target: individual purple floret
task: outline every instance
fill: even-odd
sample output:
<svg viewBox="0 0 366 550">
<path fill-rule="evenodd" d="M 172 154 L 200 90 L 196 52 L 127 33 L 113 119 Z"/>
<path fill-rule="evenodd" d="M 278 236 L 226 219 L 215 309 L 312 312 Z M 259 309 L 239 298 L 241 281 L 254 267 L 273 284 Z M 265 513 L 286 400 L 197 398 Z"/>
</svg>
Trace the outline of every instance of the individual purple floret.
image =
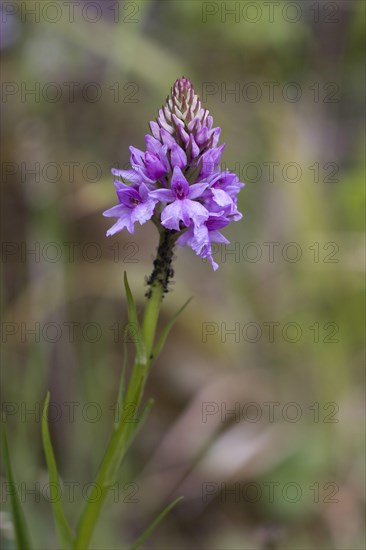
<svg viewBox="0 0 366 550">
<path fill-rule="evenodd" d="M 209 211 L 199 202 L 195 200 L 201 197 L 208 184 L 206 183 L 198 183 L 190 185 L 184 176 L 180 168 L 175 165 L 170 184 L 171 189 L 160 189 L 150 192 L 150 196 L 164 203 L 170 203 L 161 211 L 161 223 L 165 228 L 178 231 L 181 229 L 180 222 L 186 227 L 192 226 L 199 227 L 209 216 Z"/>
<path fill-rule="evenodd" d="M 242 216 L 237 207 L 237 195 L 244 185 L 234 173 L 220 170 L 221 157 L 225 145 L 218 146 L 221 129 L 213 126 L 213 119 L 202 105 L 190 81 L 184 77 L 176 81 L 164 106 L 160 109 L 156 121 L 149 122 L 152 135 L 145 135 L 146 151 L 142 151 L 134 147 L 130 147 L 130 159 L 131 169 L 111 171 L 118 178 L 115 182 L 119 204 L 104 212 L 105 216 L 118 218 L 117 222 L 106 232 L 108 236 L 126 228 L 130 233 L 134 232 L 135 221 L 143 224 L 150 219 L 163 230 L 174 235 L 176 243 L 181 246 L 189 246 L 200 256 L 210 260 L 215 270 L 218 266 L 212 259 L 212 243 L 228 243 L 227 239 L 218 231 L 233 221 L 238 221 Z"/>
<path fill-rule="evenodd" d="M 138 186 L 129 186 L 122 183 L 116 180 L 117 194 L 120 203 L 106 211 L 102 214 L 107 217 L 119 217 L 118 221 L 107 231 L 107 237 L 126 228 L 130 233 L 134 233 L 134 223 L 138 221 L 141 225 L 150 220 L 154 212 L 155 206 L 158 200 L 151 197 L 148 189 L 146 185 L 142 184 Z"/>
<path fill-rule="evenodd" d="M 203 224 L 198 227 L 191 227 L 177 239 L 177 244 L 183 246 L 188 245 L 199 255 L 204 258 L 208 258 L 210 261 L 215 272 L 219 266 L 213 259 L 212 254 L 212 243 L 218 243 L 229 244 L 229 241 L 220 233 L 219 229 L 221 229 L 230 223 L 230 220 L 220 213 L 216 214 L 211 213 L 208 219 Z"/>
</svg>

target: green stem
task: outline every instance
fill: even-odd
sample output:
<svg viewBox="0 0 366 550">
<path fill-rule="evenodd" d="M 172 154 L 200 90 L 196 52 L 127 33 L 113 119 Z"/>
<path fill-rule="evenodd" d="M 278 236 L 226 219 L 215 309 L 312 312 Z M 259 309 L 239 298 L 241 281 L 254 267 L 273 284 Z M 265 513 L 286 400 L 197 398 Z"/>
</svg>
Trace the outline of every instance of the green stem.
<svg viewBox="0 0 366 550">
<path fill-rule="evenodd" d="M 147 357 L 150 358 L 153 347 L 160 307 L 164 292 L 168 291 L 169 280 L 172 276 L 171 267 L 174 246 L 178 233 L 165 230 L 160 231 L 160 240 L 156 258 L 154 262 L 154 269 L 149 279 L 150 290 L 148 294 L 148 301 L 145 309 L 142 327 L 142 334 L 145 344 Z"/>
<path fill-rule="evenodd" d="M 124 402 L 129 406 L 132 405 L 135 415 L 138 415 L 143 396 L 146 381 L 152 362 L 152 353 L 163 294 L 167 291 L 168 282 L 171 275 L 171 264 L 175 240 L 175 236 L 172 232 L 162 231 L 160 235 L 160 240 L 156 259 L 154 263 L 154 269 L 149 281 L 150 289 L 142 323 L 142 335 L 146 350 L 146 360 L 142 362 L 135 361 L 129 382 Z M 122 417 L 112 434 L 111 438 L 100 465 L 91 494 L 85 506 L 80 519 L 74 544 L 74 550 L 86 550 L 89 546 L 93 532 L 109 490 L 114 483 L 120 465 L 128 449 L 129 443 L 138 425 L 128 421 Z"/>
<path fill-rule="evenodd" d="M 122 417 L 117 427 L 112 434 L 110 441 L 104 455 L 88 500 L 85 506 L 80 520 L 74 545 L 74 550 L 86 550 L 90 543 L 93 532 L 102 508 L 109 491 L 115 482 L 115 478 L 119 467 L 125 456 L 130 438 L 137 425 L 127 419 L 127 420 Z M 126 395 L 126 403 L 133 406 L 132 410 L 137 412 L 142 399 L 144 384 L 139 384 L 141 377 L 145 378 L 149 367 L 149 362 L 143 364 L 135 363 Z"/>
<path fill-rule="evenodd" d="M 124 441 L 124 431 L 117 430 L 113 433 L 107 449 L 104 456 L 95 481 L 93 487 L 92 491 L 84 510 L 80 520 L 74 545 L 74 549 L 85 550 L 88 548 L 93 532 L 95 526 L 109 489 L 111 485 L 107 483 L 109 476 L 110 465 L 114 462 L 116 452 Z M 119 458 L 122 462 L 124 454 L 122 454 Z"/>
</svg>

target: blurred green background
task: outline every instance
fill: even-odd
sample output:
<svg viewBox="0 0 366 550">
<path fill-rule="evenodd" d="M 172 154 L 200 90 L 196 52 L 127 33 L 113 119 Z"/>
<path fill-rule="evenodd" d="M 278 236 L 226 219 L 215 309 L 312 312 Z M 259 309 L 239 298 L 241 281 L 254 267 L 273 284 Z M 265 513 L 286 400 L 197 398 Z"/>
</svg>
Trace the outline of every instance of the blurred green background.
<svg viewBox="0 0 366 550">
<path fill-rule="evenodd" d="M 140 310 L 144 306 L 145 276 L 150 274 L 158 235 L 149 223 L 131 235 L 125 232 L 108 239 L 104 235 L 111 223 L 100 214 L 116 202 L 110 167 L 128 164 L 130 143 L 143 149 L 148 120 L 153 120 L 177 77 L 188 76 L 223 132 L 225 166 L 235 170 L 246 183 L 239 200 L 244 218 L 224 231 L 232 245 L 214 251 L 220 268 L 216 273 L 190 250 L 177 249 L 174 286 L 163 302 L 162 324 L 192 294 L 195 298 L 177 324 L 149 380 L 146 394 L 157 402 L 120 473 L 118 489 L 111 495 L 93 539 L 93 548 L 126 548 L 168 500 L 182 494 L 185 498 L 145 545 L 152 549 L 364 549 L 364 431 L 363 318 L 364 88 L 364 2 L 202 2 L 198 1 L 1 2 L 2 102 L 1 153 L 2 165 L 2 361 L 3 405 L 8 421 L 10 451 L 36 549 L 57 548 L 40 435 L 40 411 L 47 389 L 51 392 L 54 419 L 50 427 L 64 488 L 63 497 L 68 517 L 74 526 L 110 433 L 123 350 L 123 327 L 127 321 L 122 276 L 126 269 Z M 1 540 L 5 548 L 14 548 L 9 496 L 2 476 Z M 134 344 L 127 345 L 131 358 Z"/>
</svg>

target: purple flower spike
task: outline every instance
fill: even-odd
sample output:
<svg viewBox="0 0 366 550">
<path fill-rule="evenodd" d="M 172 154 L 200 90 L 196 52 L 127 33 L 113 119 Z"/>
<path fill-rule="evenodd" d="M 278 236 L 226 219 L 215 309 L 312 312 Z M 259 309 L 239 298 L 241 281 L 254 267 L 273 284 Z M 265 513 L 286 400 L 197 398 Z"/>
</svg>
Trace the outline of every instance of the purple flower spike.
<svg viewBox="0 0 366 550">
<path fill-rule="evenodd" d="M 152 135 L 145 135 L 146 152 L 131 146 L 130 153 L 131 168 L 127 170 L 111 170 L 116 179 L 115 183 L 119 204 L 103 213 L 106 217 L 118 217 L 117 222 L 108 230 L 107 235 L 112 235 L 125 228 L 132 234 L 137 220 L 141 225 L 150 219 L 170 236 L 175 238 L 177 243 L 182 246 L 189 245 L 200 257 L 209 259 L 214 269 L 218 267 L 212 256 L 212 243 L 225 243 L 229 241 L 218 231 L 231 222 L 241 219 L 242 215 L 237 208 L 237 196 L 243 185 L 235 174 L 228 171 L 221 172 L 220 163 L 225 144 L 218 145 L 221 129 L 213 126 L 213 118 L 203 106 L 189 79 L 182 78 L 176 81 L 165 104 L 159 111 L 157 119 L 149 123 Z"/>
</svg>

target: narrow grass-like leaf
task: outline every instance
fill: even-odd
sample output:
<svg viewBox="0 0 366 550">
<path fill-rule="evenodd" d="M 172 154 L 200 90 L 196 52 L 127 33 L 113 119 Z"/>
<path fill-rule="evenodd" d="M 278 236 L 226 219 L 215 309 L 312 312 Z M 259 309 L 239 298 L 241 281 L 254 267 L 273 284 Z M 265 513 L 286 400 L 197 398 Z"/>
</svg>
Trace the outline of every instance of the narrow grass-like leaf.
<svg viewBox="0 0 366 550">
<path fill-rule="evenodd" d="M 132 545 L 129 550 L 138 550 L 141 546 L 148 538 L 159 524 L 164 518 L 172 509 L 177 503 L 183 499 L 183 496 L 180 496 L 167 506 L 148 527 Z"/>
<path fill-rule="evenodd" d="M 3 417 L 2 435 L 2 439 L 4 462 L 7 480 L 11 488 L 10 495 L 13 523 L 17 546 L 18 550 L 30 550 L 32 547 L 28 530 L 20 499 L 12 469 L 5 425 L 5 420 Z"/>
<path fill-rule="evenodd" d="M 143 339 L 140 325 L 138 319 L 136 307 L 129 285 L 126 272 L 124 272 L 124 283 L 127 300 L 128 312 L 128 316 L 129 322 L 132 326 L 136 328 L 136 339 L 135 341 L 136 353 L 138 361 L 142 363 L 146 362 L 146 355 L 145 344 Z"/>
<path fill-rule="evenodd" d="M 126 371 L 128 360 L 127 341 L 126 343 L 127 328 L 125 328 L 123 336 L 123 361 L 121 374 L 119 384 L 118 394 L 116 404 L 116 411 L 114 424 L 114 428 L 117 429 L 119 424 L 120 416 L 124 402 L 125 392 L 125 381 Z"/>
<path fill-rule="evenodd" d="M 153 350 L 153 361 L 157 358 L 161 351 L 166 341 L 168 336 L 178 317 L 188 305 L 193 298 L 194 297 L 190 297 L 185 303 L 176 313 L 171 319 L 164 327 L 156 345 Z"/>
<path fill-rule="evenodd" d="M 50 483 L 50 497 L 52 504 L 55 523 L 59 541 L 62 548 L 72 548 L 73 542 L 73 536 L 65 515 L 60 498 L 62 492 L 59 479 L 56 462 L 50 437 L 48 425 L 48 409 L 50 397 L 48 392 L 46 398 L 44 405 L 42 420 L 42 433 L 43 445 L 47 463 Z"/>
<path fill-rule="evenodd" d="M 128 450 L 144 423 L 154 403 L 154 399 L 149 399 L 140 417 L 135 422 L 132 418 L 130 423 L 131 429 L 128 429 L 129 422 L 124 418 L 119 421 L 124 422 L 125 430 L 125 437 L 120 442 L 119 446 L 114 453 L 114 457 L 109 466 L 108 475 L 106 479 L 107 486 L 113 485 L 116 481 L 116 478 L 122 461 Z M 134 415 L 137 411 L 133 410 L 132 412 Z"/>
<path fill-rule="evenodd" d="M 139 418 L 137 420 L 137 424 L 132 433 L 128 441 L 126 451 L 130 447 L 137 435 L 141 429 L 154 404 L 154 399 L 150 398 L 147 402 L 147 403 Z"/>
</svg>

